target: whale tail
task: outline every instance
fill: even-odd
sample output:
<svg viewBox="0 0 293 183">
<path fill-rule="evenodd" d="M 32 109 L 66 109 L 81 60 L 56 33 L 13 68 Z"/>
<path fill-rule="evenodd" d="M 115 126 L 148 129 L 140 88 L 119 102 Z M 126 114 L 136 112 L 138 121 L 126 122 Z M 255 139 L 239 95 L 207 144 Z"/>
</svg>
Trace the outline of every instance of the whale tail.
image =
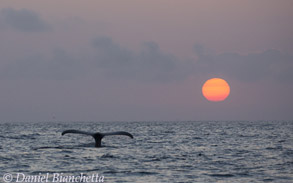
<svg viewBox="0 0 293 183">
<path fill-rule="evenodd" d="M 125 135 L 131 137 L 129 138 L 133 138 L 133 135 L 127 132 L 121 131 L 105 133 L 94 133 L 86 132 L 78 130 L 66 130 L 62 132 L 62 136 L 68 133 L 72 133 L 88 135 L 92 136 L 95 140 L 95 147 L 101 147 L 101 142 L 103 137 L 113 135 Z"/>
</svg>

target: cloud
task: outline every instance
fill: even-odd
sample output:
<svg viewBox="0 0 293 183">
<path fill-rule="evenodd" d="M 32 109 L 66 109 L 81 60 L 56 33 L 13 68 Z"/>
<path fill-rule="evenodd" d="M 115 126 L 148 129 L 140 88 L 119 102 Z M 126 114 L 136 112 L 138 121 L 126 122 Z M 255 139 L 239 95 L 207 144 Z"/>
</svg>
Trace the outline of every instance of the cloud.
<svg viewBox="0 0 293 183">
<path fill-rule="evenodd" d="M 246 55 L 230 52 L 214 54 L 199 43 L 194 46 L 194 50 L 198 58 L 194 60 L 187 59 L 183 60 L 179 60 L 176 56 L 162 52 L 159 47 L 155 42 L 144 42 L 139 52 L 135 52 L 125 48 L 116 43 L 114 43 L 112 39 L 107 37 L 95 38 L 92 44 L 96 53 L 94 60 L 96 66 L 104 69 L 105 73 L 113 77 L 124 78 L 129 78 L 142 81 L 149 81 L 168 82 L 178 80 L 182 80 L 192 75 L 197 76 L 220 77 L 224 76 L 245 82 L 254 82 L 262 79 L 266 79 L 284 82 L 291 82 L 290 78 L 293 78 L 293 56 L 278 50 L 270 49 L 262 52 L 246 54 Z"/>
<path fill-rule="evenodd" d="M 243 81 L 247 82 L 251 82 L 266 78 L 273 79 L 280 81 L 289 81 L 289 78 L 293 78 L 293 56 L 289 54 L 281 52 L 282 51 L 272 49 L 264 51 L 264 52 L 242 55 L 238 53 L 228 53 L 214 54 L 208 53 L 204 50 L 203 46 L 197 45 L 194 48 L 198 58 L 196 65 L 196 72 L 203 74 L 205 73 L 217 75 L 223 75 Z"/>
<path fill-rule="evenodd" d="M 57 49 L 46 54 L 42 54 L 34 53 L 29 56 L 17 56 L 21 59 L 13 60 L 6 60 L 5 63 L 1 64 L 0 73 L 0 78 L 9 79 L 17 79 L 21 78 L 26 79 L 43 79 L 64 80 L 68 80 L 83 76 L 87 74 L 92 77 L 103 76 L 119 79 L 128 79 L 147 82 L 170 82 L 178 80 L 182 80 L 189 76 L 192 72 L 192 60 L 180 61 L 174 55 L 163 53 L 155 42 L 147 42 L 143 43 L 140 50 L 136 52 L 121 46 L 108 37 L 100 37 L 94 39 L 91 45 L 94 51 L 87 54 L 80 54 L 77 56 L 70 54 L 61 49 Z"/>
<path fill-rule="evenodd" d="M 100 68 L 103 68 L 107 75 L 114 77 L 133 79 L 143 81 L 154 81 L 161 82 L 179 80 L 186 78 L 192 72 L 191 61 L 181 61 L 177 59 L 174 55 L 170 54 L 163 53 L 155 42 L 146 42 L 142 44 L 142 48 L 137 52 L 132 51 L 117 44 L 113 42 L 111 38 L 104 37 L 94 39 L 92 44 L 95 49 L 96 53 L 94 59 L 95 65 Z"/>
<path fill-rule="evenodd" d="M 14 30 L 25 32 L 41 32 L 49 30 L 50 28 L 49 24 L 40 17 L 40 15 L 33 11 L 27 9 L 23 9 L 17 10 L 10 8 L 5 8 L 0 11 L 0 26 L 6 28 L 10 28 Z"/>
<path fill-rule="evenodd" d="M 49 56 L 45 56 L 40 54 L 35 54 L 29 57 L 22 59 L 13 61 L 8 64 L 1 67 L 0 78 L 9 79 L 16 79 L 20 78 L 27 79 L 36 79 L 69 80 L 74 79 L 85 74 L 85 66 L 80 63 L 79 59 L 75 58 L 67 53 L 61 49 L 56 49 L 51 52 Z"/>
<path fill-rule="evenodd" d="M 95 38 L 92 43 L 92 44 L 95 49 L 96 53 L 96 58 L 95 56 L 97 66 L 99 67 L 106 68 L 117 68 L 128 67 L 132 65 L 134 60 L 133 59 L 133 53 L 130 51 L 113 42 L 111 38 L 105 37 L 98 37 L 100 38 Z"/>
<path fill-rule="evenodd" d="M 254 82 L 264 79 L 280 82 L 292 82 L 293 74 L 293 56 L 289 54 L 276 50 L 272 49 L 257 53 L 244 54 L 230 52 L 215 54 L 198 44 L 193 47 L 198 59 L 188 59 L 180 60 L 173 54 L 169 54 L 162 51 L 157 43 L 153 42 L 145 42 L 135 51 L 120 45 L 108 37 L 99 37 L 92 40 L 90 45 L 92 49 L 88 49 L 87 53 L 81 53 L 77 55 L 67 52 L 62 49 L 57 49 L 44 55 L 44 54 L 33 53 L 30 57 L 18 55 L 19 60 L 7 60 L 1 64 L 0 71 L 0 78 L 25 78 L 30 79 L 34 78 L 60 80 L 70 80 L 87 75 L 91 77 L 103 76 L 118 79 L 136 80 L 141 82 L 168 82 L 181 81 L 191 76 L 216 77 L 226 77 L 245 82 Z"/>
</svg>

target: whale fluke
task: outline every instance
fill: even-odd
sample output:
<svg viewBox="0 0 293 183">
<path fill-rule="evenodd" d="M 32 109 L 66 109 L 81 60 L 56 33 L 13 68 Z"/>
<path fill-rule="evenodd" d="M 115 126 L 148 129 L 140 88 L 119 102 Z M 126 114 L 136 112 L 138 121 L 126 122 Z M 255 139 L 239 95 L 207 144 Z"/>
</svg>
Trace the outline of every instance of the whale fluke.
<svg viewBox="0 0 293 183">
<path fill-rule="evenodd" d="M 77 130 L 66 130 L 62 132 L 62 136 L 66 134 L 67 133 L 72 133 L 83 134 L 88 135 L 92 135 L 95 133 L 91 133 Z"/>
<path fill-rule="evenodd" d="M 68 133 L 72 133 L 88 135 L 92 136 L 95 140 L 95 147 L 101 147 L 101 141 L 103 137 L 113 135 L 125 135 L 131 137 L 129 138 L 133 138 L 133 135 L 127 132 L 121 131 L 105 133 L 94 133 L 86 132 L 78 130 L 73 130 L 74 129 L 70 130 L 66 130 L 62 132 L 62 136 Z"/>
</svg>

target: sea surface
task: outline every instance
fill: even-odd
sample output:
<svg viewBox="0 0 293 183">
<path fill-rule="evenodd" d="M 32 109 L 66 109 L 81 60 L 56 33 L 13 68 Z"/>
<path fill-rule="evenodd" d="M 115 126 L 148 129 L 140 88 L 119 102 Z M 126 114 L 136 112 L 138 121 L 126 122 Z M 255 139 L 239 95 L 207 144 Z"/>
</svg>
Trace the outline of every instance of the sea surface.
<svg viewBox="0 0 293 183">
<path fill-rule="evenodd" d="M 224 183 L 267 182 L 288 183 L 293 182 L 293 121 L 192 121 L 188 122 L 53 122 L 31 123 L 26 122 L 12 123 L 0 123 L 0 182 L 10 181 L 15 182 L 34 182 L 33 176 L 39 176 L 39 182 L 65 182 L 71 175 L 72 181 L 81 182 L 102 182 L 172 183 L 219 182 Z M 107 136 L 102 141 L 103 148 L 94 148 L 94 140 L 91 136 L 72 134 L 61 135 L 62 130 L 74 129 L 92 132 L 103 132 L 126 131 L 134 135 L 134 139 L 124 136 Z M 40 180 L 42 176 L 48 178 Z M 60 180 L 57 180 L 59 174 Z"/>
</svg>

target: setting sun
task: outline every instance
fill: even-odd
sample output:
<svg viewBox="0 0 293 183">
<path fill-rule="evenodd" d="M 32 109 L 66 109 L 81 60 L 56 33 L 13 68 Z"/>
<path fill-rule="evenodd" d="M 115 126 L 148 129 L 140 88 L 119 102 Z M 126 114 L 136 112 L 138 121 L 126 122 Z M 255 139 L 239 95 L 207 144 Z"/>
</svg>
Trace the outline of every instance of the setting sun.
<svg viewBox="0 0 293 183">
<path fill-rule="evenodd" d="M 224 80 L 220 78 L 213 78 L 208 80 L 204 83 L 204 84 L 202 88 L 202 93 L 205 98 L 210 101 L 216 102 L 225 100 L 229 95 L 230 93 L 230 87 L 228 83 Z"/>
</svg>

